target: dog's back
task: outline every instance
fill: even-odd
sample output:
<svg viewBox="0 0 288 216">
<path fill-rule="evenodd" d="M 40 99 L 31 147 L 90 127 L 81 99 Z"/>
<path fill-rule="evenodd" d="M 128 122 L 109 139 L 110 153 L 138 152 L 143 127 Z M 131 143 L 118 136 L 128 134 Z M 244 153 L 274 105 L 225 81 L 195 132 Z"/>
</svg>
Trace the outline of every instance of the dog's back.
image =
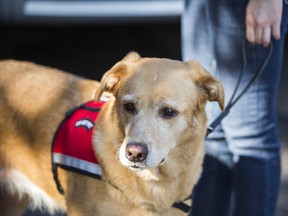
<svg viewBox="0 0 288 216">
<path fill-rule="evenodd" d="M 48 212 L 52 213 L 60 207 L 65 208 L 64 198 L 58 192 L 53 181 L 51 169 L 51 155 L 50 151 L 53 135 L 58 125 L 64 116 L 65 112 L 75 106 L 80 104 L 85 101 L 93 99 L 94 93 L 98 86 L 97 82 L 88 80 L 53 69 L 26 62 L 21 62 L 9 60 L 5 61 L 0 61 L 0 215 L 20 215 L 26 208 L 28 204 L 33 208 L 41 208 L 45 207 Z M 50 179 L 45 181 L 42 179 Z"/>
</svg>

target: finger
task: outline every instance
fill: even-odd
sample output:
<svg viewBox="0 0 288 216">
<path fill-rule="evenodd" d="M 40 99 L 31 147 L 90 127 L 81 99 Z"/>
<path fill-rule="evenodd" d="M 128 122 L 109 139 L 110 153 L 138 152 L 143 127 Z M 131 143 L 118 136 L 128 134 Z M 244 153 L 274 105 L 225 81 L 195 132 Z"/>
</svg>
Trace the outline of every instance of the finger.
<svg viewBox="0 0 288 216">
<path fill-rule="evenodd" d="M 262 42 L 263 46 L 267 47 L 268 46 L 269 46 L 271 38 L 271 27 L 265 27 L 263 30 L 262 38 Z"/>
<path fill-rule="evenodd" d="M 255 27 L 255 40 L 257 44 L 261 44 L 262 42 L 263 28 L 259 26 L 257 27 Z"/>
<path fill-rule="evenodd" d="M 276 24 L 272 25 L 272 35 L 275 40 L 277 40 L 281 38 L 280 29 L 280 24 Z"/>
<path fill-rule="evenodd" d="M 254 27 L 251 25 L 246 25 L 246 37 L 248 41 L 248 42 L 253 43 L 257 42 L 255 40 L 255 34 Z"/>
</svg>

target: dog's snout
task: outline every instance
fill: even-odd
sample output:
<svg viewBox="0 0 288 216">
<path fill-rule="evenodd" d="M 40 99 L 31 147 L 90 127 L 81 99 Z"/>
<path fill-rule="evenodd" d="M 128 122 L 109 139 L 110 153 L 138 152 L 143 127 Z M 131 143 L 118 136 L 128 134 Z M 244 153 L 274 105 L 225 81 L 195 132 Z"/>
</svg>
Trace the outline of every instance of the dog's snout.
<svg viewBox="0 0 288 216">
<path fill-rule="evenodd" d="M 136 162 L 140 162 L 144 161 L 147 157 L 148 153 L 148 150 L 147 145 L 140 143 L 128 143 L 126 147 L 126 151 L 125 154 L 126 158 L 130 161 Z"/>
</svg>

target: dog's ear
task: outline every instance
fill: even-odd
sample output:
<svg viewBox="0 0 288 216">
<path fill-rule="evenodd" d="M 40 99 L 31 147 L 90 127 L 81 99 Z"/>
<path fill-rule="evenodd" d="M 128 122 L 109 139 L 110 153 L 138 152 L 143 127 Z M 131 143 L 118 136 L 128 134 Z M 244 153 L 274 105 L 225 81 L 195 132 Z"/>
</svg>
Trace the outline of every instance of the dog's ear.
<svg viewBox="0 0 288 216">
<path fill-rule="evenodd" d="M 189 67 L 192 71 L 192 75 L 197 85 L 198 85 L 205 91 L 207 98 L 208 101 L 217 101 L 222 111 L 224 111 L 224 89 L 220 81 L 211 75 L 201 64 L 196 61 L 189 61 L 187 63 Z"/>
<path fill-rule="evenodd" d="M 124 64 L 120 62 L 119 62 L 108 71 L 105 73 L 101 80 L 101 81 L 100 85 L 96 92 L 94 101 L 99 101 L 101 96 L 105 90 L 106 91 L 111 93 L 114 95 L 115 95 L 119 87 L 120 80 L 125 76 L 126 76 L 127 70 L 127 66 Z"/>
<path fill-rule="evenodd" d="M 137 52 L 133 51 L 129 52 L 123 59 L 122 62 L 133 63 L 134 63 L 138 62 L 141 58 L 141 57 Z"/>
<path fill-rule="evenodd" d="M 131 68 L 131 63 L 135 63 L 141 59 L 139 58 L 141 58 L 139 54 L 135 52 L 130 52 L 129 54 L 125 56 L 122 60 L 114 65 L 110 70 L 105 73 L 101 80 L 100 86 L 97 90 L 95 96 L 95 101 L 99 101 L 101 96 L 105 90 L 106 91 L 109 92 L 115 95 L 119 88 L 122 79 L 127 76 Z"/>
</svg>

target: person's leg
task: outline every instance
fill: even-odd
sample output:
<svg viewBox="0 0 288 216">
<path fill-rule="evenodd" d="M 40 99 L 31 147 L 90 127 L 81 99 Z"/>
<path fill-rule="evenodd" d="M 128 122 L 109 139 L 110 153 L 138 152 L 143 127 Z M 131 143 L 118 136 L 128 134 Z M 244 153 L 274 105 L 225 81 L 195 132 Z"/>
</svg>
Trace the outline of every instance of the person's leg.
<svg viewBox="0 0 288 216">
<path fill-rule="evenodd" d="M 249 157 L 240 157 L 239 161 L 235 168 L 235 208 L 233 211 L 233 216 L 259 216 L 257 215 L 266 216 L 272 216 L 275 214 L 276 202 L 278 193 L 280 177 L 280 161 L 278 156 L 274 157 L 276 158 L 262 159 L 255 158 Z"/>
<path fill-rule="evenodd" d="M 237 32 L 243 34 L 241 28 L 235 27 L 234 21 L 236 13 L 243 13 L 242 11 L 234 1 L 197 0 L 186 1 L 186 8 L 182 18 L 182 50 L 184 60 L 196 59 L 209 71 L 214 73 L 217 77 L 221 71 L 211 71 L 210 65 L 213 60 L 217 60 L 218 51 L 216 41 L 223 40 L 222 34 L 226 35 Z M 207 154 L 205 158 L 203 173 L 198 185 L 196 187 L 191 211 L 190 215 L 197 216 L 227 216 L 230 208 L 230 201 L 233 179 L 233 167 L 232 156 L 228 148 L 223 131 L 218 127 L 209 137 L 206 141 L 206 150 Z M 235 42 L 229 47 L 224 40 L 222 47 L 227 53 L 227 59 L 226 63 L 235 69 L 230 72 L 236 74 L 231 81 L 235 82 L 237 74 L 241 70 L 233 63 L 238 61 L 242 64 L 242 56 L 239 57 L 235 49 L 241 45 L 241 37 L 231 37 Z M 220 112 L 219 108 L 209 103 L 207 106 L 207 114 L 210 122 L 215 119 Z M 222 32 L 218 30 L 218 25 L 225 22 L 229 24 L 229 28 L 225 28 Z M 228 7 L 237 8 L 236 12 L 226 11 Z M 231 59 L 235 60 L 232 62 Z"/>
<path fill-rule="evenodd" d="M 192 207 L 191 211 L 189 215 L 194 216 L 227 216 L 229 212 L 230 199 L 233 183 L 233 166 L 231 154 L 227 150 L 227 144 L 224 140 L 215 142 L 214 140 L 206 141 L 206 148 L 209 149 L 205 157 L 203 168 L 203 172 L 201 177 L 196 187 L 193 192 L 193 198 Z"/>
<path fill-rule="evenodd" d="M 275 108 L 275 101 L 282 60 L 283 40 L 274 42 L 273 56 L 265 72 L 231 111 L 223 124 L 225 136 L 216 132 L 212 134 L 216 140 L 228 138 L 229 149 L 234 155 L 233 159 L 236 165 L 234 170 L 235 176 L 235 206 L 234 215 L 261 215 L 263 209 L 268 209 L 267 213 L 273 215 L 278 191 L 280 170 L 279 165 L 279 143 L 277 134 Z M 243 63 L 242 50 L 242 41 L 245 41 L 245 28 L 244 23 L 245 13 L 245 4 L 238 7 L 230 7 L 237 1 L 224 1 L 218 2 L 193 0 L 187 7 L 182 22 L 183 55 L 184 61 L 196 57 L 209 71 L 209 64 L 214 57 L 218 64 L 218 76 L 224 85 L 227 102 L 231 96 L 237 81 L 237 75 L 240 71 Z M 262 46 L 248 46 L 247 55 L 249 64 L 243 78 L 242 82 L 247 83 L 265 59 L 267 52 Z M 216 190 L 209 191 L 201 190 L 197 188 L 193 208 L 198 209 L 204 202 L 198 201 L 200 194 L 207 197 L 216 195 Z M 205 161 L 203 178 L 215 178 L 215 172 L 207 172 L 209 164 L 218 164 Z M 217 111 L 213 104 L 208 104 L 207 110 L 210 121 L 214 119 Z M 202 188 L 212 183 L 201 179 L 198 187 Z M 218 169 L 217 176 L 224 176 L 218 172 L 224 169 Z M 266 193 L 259 193 L 268 189 L 273 189 Z M 227 204 L 218 204 L 219 209 Z M 287 16 L 284 12 L 283 17 L 287 22 Z M 287 30 L 286 26 L 282 26 L 282 31 Z M 213 155 L 219 161 L 219 155 Z M 210 212 L 206 215 L 216 215 Z M 287 4 L 283 8 L 287 11 Z"/>
<path fill-rule="evenodd" d="M 245 215 L 246 216 L 270 216 L 274 215 L 276 205 L 280 179 L 280 155 L 279 153 L 280 147 L 277 130 L 277 121 L 275 107 L 276 96 L 281 69 L 279 65 L 281 66 L 283 41 L 278 41 L 273 43 L 273 54 L 263 74 L 237 104 L 223 122 L 223 128 L 225 132 L 230 151 L 233 153 L 235 160 L 234 179 L 235 207 L 233 214 L 235 216 Z M 251 46 L 247 51 L 248 64 L 246 74 L 253 74 L 261 65 L 265 58 L 268 51 L 264 48 L 259 46 L 255 47 Z"/>
<path fill-rule="evenodd" d="M 285 32 L 287 29 L 287 5 L 284 6 L 282 29 L 282 36 L 281 40 L 273 41 L 273 48 L 272 55 L 264 72 L 256 81 L 246 94 L 238 102 L 224 121 L 222 125 L 231 152 L 233 153 L 235 165 L 234 172 L 234 205 L 233 216 L 255 216 L 259 215 L 264 216 L 273 216 L 275 212 L 280 181 L 280 146 L 278 138 L 276 110 L 275 106 L 283 56 L 283 51 L 285 36 Z M 247 82 L 252 76 L 261 66 L 265 60 L 269 49 L 262 46 L 248 45 L 246 49 L 246 53 L 248 62 L 247 67 L 244 73 L 245 78 L 243 82 Z M 230 76 L 232 80 L 232 74 L 228 71 L 222 69 L 220 77 L 224 77 L 224 84 L 227 90 L 233 88 L 225 80 Z M 226 58 L 219 54 L 220 57 Z"/>
</svg>

